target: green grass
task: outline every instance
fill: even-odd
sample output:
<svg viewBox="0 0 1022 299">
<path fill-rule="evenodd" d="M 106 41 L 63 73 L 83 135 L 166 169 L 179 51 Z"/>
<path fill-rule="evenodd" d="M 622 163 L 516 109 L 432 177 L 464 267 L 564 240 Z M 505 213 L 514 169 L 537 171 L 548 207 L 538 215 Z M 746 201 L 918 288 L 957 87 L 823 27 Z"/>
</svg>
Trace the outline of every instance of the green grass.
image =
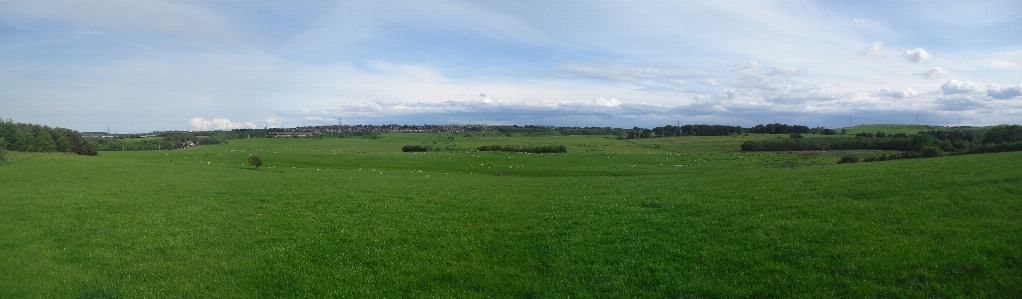
<svg viewBox="0 0 1022 299">
<path fill-rule="evenodd" d="M 672 138 L 624 141 L 600 137 L 487 138 L 421 134 L 385 134 L 379 139 L 247 139 L 183 150 L 138 152 L 102 152 L 100 156 L 40 155 L 0 166 L 0 298 L 271 297 L 886 297 L 1018 297 L 1022 287 L 1022 152 L 837 165 L 835 155 L 741 153 L 735 147 L 747 138 L 776 138 L 770 135 Z M 402 153 L 399 149 L 408 144 L 452 145 L 465 150 L 481 145 L 568 145 L 568 154 L 531 154 L 461 151 Z M 249 154 L 261 156 L 265 164 L 259 170 L 244 164 Z M 814 166 L 778 168 L 780 162 L 796 159 Z"/>
</svg>

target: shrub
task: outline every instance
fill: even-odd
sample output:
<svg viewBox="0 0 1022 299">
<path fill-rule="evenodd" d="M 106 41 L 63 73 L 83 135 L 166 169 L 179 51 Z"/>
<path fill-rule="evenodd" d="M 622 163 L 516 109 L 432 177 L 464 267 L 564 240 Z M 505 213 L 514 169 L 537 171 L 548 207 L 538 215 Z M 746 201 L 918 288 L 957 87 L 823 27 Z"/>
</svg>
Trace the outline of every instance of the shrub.
<svg viewBox="0 0 1022 299">
<path fill-rule="evenodd" d="M 789 134 L 790 138 L 805 138 L 799 133 L 791 133 L 793 134 Z"/>
<path fill-rule="evenodd" d="M 248 162 L 253 165 L 256 166 L 257 170 L 263 163 L 260 157 L 258 156 L 251 156 L 248 158 Z"/>
<path fill-rule="evenodd" d="M 942 155 L 943 151 L 939 148 L 936 146 L 926 146 L 926 147 L 921 148 L 920 153 L 922 157 L 938 157 Z"/>
<path fill-rule="evenodd" d="M 503 151 L 516 152 L 539 153 L 567 153 L 567 148 L 562 145 L 530 146 L 509 146 L 491 145 L 489 146 L 481 146 L 476 149 L 479 151 Z"/>
<path fill-rule="evenodd" d="M 407 145 L 402 147 L 402 151 L 405 152 L 428 152 L 433 150 L 432 146 L 418 145 Z"/>
<path fill-rule="evenodd" d="M 846 155 L 841 157 L 839 161 L 837 162 L 838 164 L 849 163 L 855 163 L 860 161 L 859 157 L 858 157 L 854 155 Z"/>
</svg>

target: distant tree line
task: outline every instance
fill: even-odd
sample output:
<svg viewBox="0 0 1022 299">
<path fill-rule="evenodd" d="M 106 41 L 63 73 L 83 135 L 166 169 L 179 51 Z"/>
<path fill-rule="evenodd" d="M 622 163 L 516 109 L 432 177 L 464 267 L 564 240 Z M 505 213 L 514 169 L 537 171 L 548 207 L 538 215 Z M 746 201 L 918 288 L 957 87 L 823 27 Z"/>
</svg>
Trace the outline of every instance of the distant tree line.
<svg viewBox="0 0 1022 299">
<path fill-rule="evenodd" d="M 783 139 L 775 139 L 747 141 L 741 144 L 742 151 L 801 151 L 824 150 L 861 150 L 865 149 L 888 150 L 900 150 L 905 151 L 910 149 L 911 138 L 798 138 L 785 138 Z"/>
<path fill-rule="evenodd" d="M 81 155 L 97 155 L 96 149 L 84 139 L 78 131 L 59 127 L 53 128 L 43 125 L 16 123 L 10 119 L 0 122 L 0 146 L 4 151 L 35 152 L 62 152 L 75 153 Z"/>
<path fill-rule="evenodd" d="M 650 129 L 635 127 L 625 132 L 624 139 L 631 139 L 654 138 L 667 137 L 694 136 L 719 136 L 738 135 L 744 133 L 744 129 L 739 126 L 713 125 L 688 125 L 676 126 L 666 125 L 668 126 L 657 127 Z"/>
<path fill-rule="evenodd" d="M 476 149 L 479 151 L 502 151 L 515 152 L 538 153 L 567 153 L 567 148 L 563 145 L 555 145 L 533 146 L 489 145 L 491 146 L 481 146 Z"/>
<path fill-rule="evenodd" d="M 771 124 L 760 124 L 750 128 L 745 129 L 745 133 L 772 134 L 810 134 L 831 135 L 846 134 L 843 128 L 841 132 L 823 127 L 812 128 L 802 125 L 792 125 L 776 123 Z"/>
<path fill-rule="evenodd" d="M 762 124 L 749 128 L 745 128 L 738 126 L 716 125 L 689 125 L 673 126 L 669 125 L 650 129 L 635 127 L 625 132 L 624 138 L 628 139 L 645 138 L 673 137 L 688 136 L 724 136 L 737 135 L 749 133 L 768 134 L 788 134 L 795 138 L 799 138 L 800 134 L 813 134 L 830 135 L 845 134 L 844 129 L 840 132 L 822 127 L 811 128 L 803 125 L 793 125 L 775 123 L 771 124 Z"/>
<path fill-rule="evenodd" d="M 157 150 L 169 150 L 185 148 L 200 145 L 226 144 L 233 139 L 246 138 L 252 135 L 244 132 L 225 132 L 218 131 L 214 132 L 176 133 L 161 134 L 156 137 L 145 137 L 128 135 L 127 137 L 109 138 L 92 137 L 87 139 L 89 143 L 98 150 L 103 151 L 134 151 Z M 256 137 L 266 136 L 264 132 L 263 134 L 256 134 Z"/>
<path fill-rule="evenodd" d="M 887 134 L 882 132 L 872 133 L 858 133 L 855 138 L 796 138 L 746 141 L 741 146 L 742 151 L 798 151 L 821 150 L 861 150 L 863 149 L 904 151 L 899 154 L 885 154 L 878 156 L 866 157 L 864 161 L 881 161 L 898 159 L 941 156 L 946 153 L 957 154 L 969 154 L 1014 151 L 1022 151 L 1022 125 L 1009 125 L 983 129 L 962 129 L 921 131 L 911 136 L 903 133 Z M 841 157 L 840 163 L 858 162 L 859 158 L 852 156 Z"/>
<path fill-rule="evenodd" d="M 771 124 L 763 124 L 757 125 L 747 130 L 748 133 L 771 134 L 782 134 L 805 133 L 810 133 L 810 129 L 808 126 L 800 125 L 791 125 L 776 123 Z"/>
<path fill-rule="evenodd" d="M 495 126 L 493 130 L 504 134 L 507 136 L 518 136 L 522 137 L 529 136 L 554 136 L 561 135 L 561 132 L 554 127 L 550 126 L 538 126 L 532 125 L 520 126 L 515 125 L 511 126 Z"/>
<path fill-rule="evenodd" d="M 556 129 L 562 134 L 560 135 L 608 135 L 623 136 L 626 134 L 626 130 L 622 128 L 600 127 L 560 127 Z"/>
<path fill-rule="evenodd" d="M 857 138 L 906 138 L 909 136 L 905 133 L 889 134 L 879 131 L 875 133 L 861 132 L 854 135 Z"/>
</svg>

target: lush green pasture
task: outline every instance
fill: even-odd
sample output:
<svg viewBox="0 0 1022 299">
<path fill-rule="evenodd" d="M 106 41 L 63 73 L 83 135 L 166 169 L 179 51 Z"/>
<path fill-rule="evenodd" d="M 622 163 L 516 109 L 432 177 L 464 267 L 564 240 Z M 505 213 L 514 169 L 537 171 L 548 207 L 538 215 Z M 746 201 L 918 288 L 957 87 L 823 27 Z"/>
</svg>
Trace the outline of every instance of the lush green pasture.
<svg viewBox="0 0 1022 299">
<path fill-rule="evenodd" d="M 0 298 L 273 297 L 636 297 L 1020 297 L 1022 283 L 1022 152 L 834 165 L 831 153 L 741 153 L 736 146 L 748 138 L 777 138 L 771 135 L 669 138 L 629 141 L 600 137 L 552 137 L 508 138 L 418 134 L 385 134 L 379 139 L 247 139 L 175 151 L 101 152 L 99 156 L 37 155 L 0 166 Z M 568 145 L 568 154 L 534 154 L 474 152 L 479 145 Z M 459 150 L 422 153 L 400 153 L 401 145 L 450 146 Z M 811 166 L 775 167 L 788 160 L 821 162 Z M 244 164 L 250 154 L 263 157 L 260 170 Z"/>
</svg>

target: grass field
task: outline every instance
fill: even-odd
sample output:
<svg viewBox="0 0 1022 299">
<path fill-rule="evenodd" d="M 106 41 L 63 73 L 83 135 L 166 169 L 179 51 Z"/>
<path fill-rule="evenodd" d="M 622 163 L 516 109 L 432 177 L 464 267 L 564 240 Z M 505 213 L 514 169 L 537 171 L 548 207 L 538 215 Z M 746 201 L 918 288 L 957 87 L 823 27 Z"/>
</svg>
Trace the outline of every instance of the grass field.
<svg viewBox="0 0 1022 299">
<path fill-rule="evenodd" d="M 737 149 L 742 140 L 782 136 L 690 137 L 632 140 L 587 136 L 508 138 L 431 134 L 385 134 L 379 139 L 246 139 L 176 151 L 102 152 L 99 156 L 51 155 L 27 156 L 0 166 L 0 298 L 270 297 L 848 297 L 957 297 L 1002 298 L 1022 296 L 1022 154 L 1018 152 L 835 165 L 840 153 L 743 153 Z M 547 145 L 567 145 L 567 154 L 533 154 L 473 151 L 479 145 Z M 451 148 L 450 152 L 402 153 L 400 147 L 416 144 Z M 262 156 L 262 168 L 244 165 L 249 155 Z"/>
<path fill-rule="evenodd" d="M 945 129 L 947 128 L 941 126 L 921 125 L 894 124 L 871 124 L 867 125 L 859 125 L 843 128 L 846 129 L 848 134 L 854 134 L 863 132 L 870 133 L 875 133 L 879 131 L 890 134 L 904 133 L 909 134 L 914 134 L 923 131 Z M 839 128 L 839 132 L 842 128 Z"/>
</svg>

